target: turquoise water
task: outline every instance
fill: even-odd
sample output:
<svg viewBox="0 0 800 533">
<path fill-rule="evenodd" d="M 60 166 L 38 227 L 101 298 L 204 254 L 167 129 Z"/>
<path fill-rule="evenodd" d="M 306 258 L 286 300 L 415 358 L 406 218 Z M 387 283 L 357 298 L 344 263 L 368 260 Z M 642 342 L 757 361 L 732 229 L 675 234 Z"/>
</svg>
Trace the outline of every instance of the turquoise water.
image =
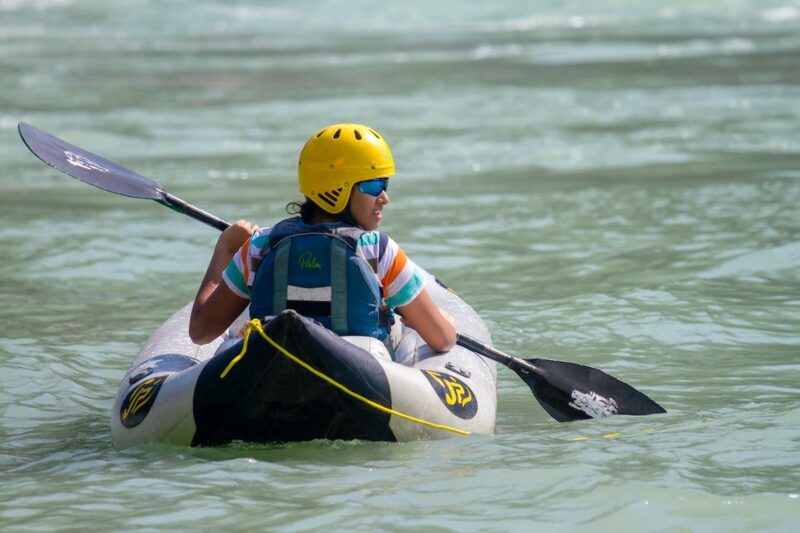
<svg viewBox="0 0 800 533">
<path fill-rule="evenodd" d="M 271 3 L 170 1 L 0 0 L 0 412 L 0 526 L 1 530 L 359 530 L 545 530 L 795 531 L 800 523 L 800 213 L 800 1 L 630 2 L 504 2 L 489 6 L 415 1 L 385 5 L 362 2 Z M 670 411 L 664 416 L 557 424 L 547 416 L 514 373 L 500 368 L 497 435 L 397 444 L 331 442 L 194 449 L 152 445 L 119 452 L 112 449 L 107 420 L 118 384 L 147 335 L 194 294 L 216 236 L 215 231 L 150 202 L 113 196 L 70 179 L 37 161 L 17 138 L 17 122 L 29 122 L 160 182 L 168 191 L 230 220 L 245 217 L 266 225 L 282 215 L 285 202 L 296 198 L 294 167 L 302 142 L 320 126 L 337 121 L 368 122 L 390 140 L 398 166 L 384 226 L 415 260 L 454 288 L 483 315 L 500 350 L 529 357 L 546 357 L 596 366 L 647 393 Z"/>
</svg>

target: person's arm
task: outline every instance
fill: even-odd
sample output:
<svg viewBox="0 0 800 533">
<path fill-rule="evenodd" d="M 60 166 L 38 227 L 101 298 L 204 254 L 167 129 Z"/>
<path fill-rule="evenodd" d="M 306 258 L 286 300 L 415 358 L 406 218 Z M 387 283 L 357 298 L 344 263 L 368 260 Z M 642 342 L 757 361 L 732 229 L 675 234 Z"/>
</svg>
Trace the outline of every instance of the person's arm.
<svg viewBox="0 0 800 533">
<path fill-rule="evenodd" d="M 413 263 L 395 241 L 384 234 L 380 234 L 377 240 L 373 239 L 364 246 L 365 257 L 379 257 L 379 276 L 384 293 L 386 305 L 398 312 L 403 318 L 405 324 L 417 331 L 425 342 L 435 351 L 442 352 L 450 350 L 455 344 L 457 337 L 454 320 L 449 314 L 443 312 L 433 300 L 424 285 L 424 278 Z"/>
<path fill-rule="evenodd" d="M 239 220 L 222 233 L 217 242 L 204 278 L 199 287 L 192 310 L 189 325 L 189 334 L 192 341 L 198 344 L 206 344 L 222 334 L 247 306 L 249 301 L 232 292 L 222 280 L 222 274 L 235 254 L 258 227 L 243 220 Z"/>
<path fill-rule="evenodd" d="M 440 352 L 445 352 L 451 349 L 456 343 L 457 334 L 453 319 L 442 311 L 432 299 L 425 288 L 410 303 L 396 308 L 403 318 L 406 325 L 416 330 L 425 342 L 434 350 Z"/>
</svg>

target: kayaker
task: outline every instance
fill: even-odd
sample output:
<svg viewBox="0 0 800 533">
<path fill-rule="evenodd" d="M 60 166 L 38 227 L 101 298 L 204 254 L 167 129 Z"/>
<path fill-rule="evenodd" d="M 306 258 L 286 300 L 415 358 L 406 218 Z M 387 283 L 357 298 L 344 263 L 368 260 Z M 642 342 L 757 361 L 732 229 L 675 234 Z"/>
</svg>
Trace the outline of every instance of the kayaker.
<svg viewBox="0 0 800 533">
<path fill-rule="evenodd" d="M 265 318 L 288 308 L 315 319 L 338 334 L 371 336 L 385 341 L 396 309 L 402 316 L 405 325 L 414 328 L 434 351 L 448 351 L 456 342 L 456 332 L 452 318 L 439 309 L 425 289 L 424 281 L 416 267 L 394 240 L 377 230 L 389 199 L 387 188 L 395 167 L 389 146 L 375 130 L 362 124 L 336 124 L 324 128 L 309 138 L 301 152 L 298 165 L 299 190 L 305 197 L 304 203 L 292 202 L 287 205 L 287 213 L 297 215 L 263 229 L 245 220 L 239 220 L 220 235 L 194 303 L 188 330 L 193 341 L 202 344 L 210 342 L 224 332 L 250 303 L 250 317 Z"/>
</svg>

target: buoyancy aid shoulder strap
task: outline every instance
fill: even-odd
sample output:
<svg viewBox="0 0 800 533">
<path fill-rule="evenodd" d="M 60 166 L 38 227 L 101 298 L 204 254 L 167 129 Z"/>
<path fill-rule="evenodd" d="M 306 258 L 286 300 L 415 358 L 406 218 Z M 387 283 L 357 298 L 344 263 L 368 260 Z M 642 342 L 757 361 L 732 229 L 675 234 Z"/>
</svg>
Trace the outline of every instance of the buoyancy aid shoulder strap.
<svg viewBox="0 0 800 533">
<path fill-rule="evenodd" d="M 286 309 L 288 297 L 288 274 L 290 249 L 291 241 L 283 242 L 283 245 L 279 245 L 273 251 L 274 255 L 273 272 L 273 309 L 276 314 Z"/>
<path fill-rule="evenodd" d="M 348 256 L 347 245 L 342 241 L 334 238 L 331 242 L 331 317 L 332 327 L 334 331 L 348 331 L 347 286 L 347 260 Z"/>
</svg>

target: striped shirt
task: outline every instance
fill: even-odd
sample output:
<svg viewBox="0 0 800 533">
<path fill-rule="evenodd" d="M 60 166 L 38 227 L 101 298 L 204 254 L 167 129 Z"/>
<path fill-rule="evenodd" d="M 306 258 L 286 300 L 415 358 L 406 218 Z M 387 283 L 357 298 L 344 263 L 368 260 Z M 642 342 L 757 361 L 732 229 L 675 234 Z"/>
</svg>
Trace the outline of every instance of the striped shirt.
<svg viewBox="0 0 800 533">
<path fill-rule="evenodd" d="M 356 253 L 373 265 L 377 264 L 377 276 L 381 286 L 385 304 L 391 309 L 411 303 L 420 293 L 424 287 L 424 280 L 419 270 L 394 240 L 387 236 L 382 236 L 378 231 L 364 232 L 356 243 Z M 235 255 L 223 273 L 223 280 L 234 293 L 248 301 L 255 278 L 255 272 L 266 254 L 269 241 L 270 227 L 258 229 L 242 246 Z M 385 241 L 385 247 L 381 253 L 381 240 Z"/>
</svg>

